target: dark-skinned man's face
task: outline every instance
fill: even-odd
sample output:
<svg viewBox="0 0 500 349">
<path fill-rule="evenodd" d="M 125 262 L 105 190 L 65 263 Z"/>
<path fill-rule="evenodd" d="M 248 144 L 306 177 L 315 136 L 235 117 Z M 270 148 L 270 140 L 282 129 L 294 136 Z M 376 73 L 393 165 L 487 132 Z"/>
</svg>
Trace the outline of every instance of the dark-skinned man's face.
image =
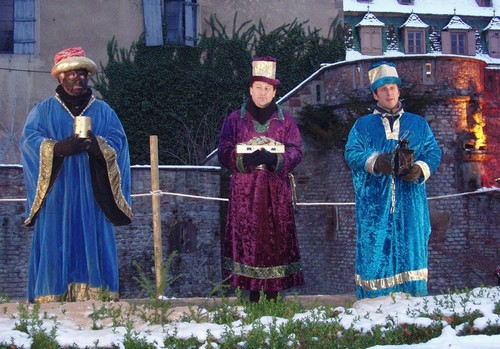
<svg viewBox="0 0 500 349">
<path fill-rule="evenodd" d="M 65 91 L 70 95 L 74 96 L 78 96 L 87 91 L 88 85 L 88 71 L 84 69 L 77 69 L 79 70 L 74 70 L 61 73 L 59 76 L 59 82 Z"/>
</svg>

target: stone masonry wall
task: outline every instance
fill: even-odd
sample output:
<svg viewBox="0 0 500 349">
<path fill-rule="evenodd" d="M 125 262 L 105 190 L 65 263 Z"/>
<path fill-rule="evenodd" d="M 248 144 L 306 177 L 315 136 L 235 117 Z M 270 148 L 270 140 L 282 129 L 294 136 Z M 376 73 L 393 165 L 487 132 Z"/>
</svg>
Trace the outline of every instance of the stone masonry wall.
<svg viewBox="0 0 500 349">
<path fill-rule="evenodd" d="M 221 279 L 220 260 L 220 205 L 218 201 L 201 200 L 164 195 L 160 198 L 162 228 L 163 258 L 165 262 L 175 248 L 177 252 L 171 267 L 171 274 L 177 279 L 168 290 L 168 295 L 180 297 L 197 296 L 207 296 Z M 154 288 L 154 264 L 152 214 L 151 196 L 133 196 L 132 203 L 134 217 L 131 225 L 115 228 L 120 272 L 120 297 L 125 298 L 147 296 L 136 280 L 140 275 L 136 264 L 149 279 Z M 25 298 L 29 255 L 33 228 L 28 228 L 23 225 L 25 210 L 23 201 L 0 202 L 0 295 L 7 295 L 11 298 Z M 193 168 L 172 167 L 160 169 L 160 187 L 162 191 L 208 197 L 219 197 L 220 170 L 216 168 Z M 21 166 L 0 166 L 0 198 L 25 198 L 22 170 Z M 150 193 L 150 169 L 146 167 L 132 168 L 132 194 Z"/>
<path fill-rule="evenodd" d="M 403 81 L 403 87 L 418 95 L 432 94 L 433 100 L 423 112 L 443 152 L 442 164 L 427 183 L 432 229 L 432 233 L 429 245 L 429 288 L 432 293 L 449 288 L 461 288 L 484 284 L 497 284 L 493 272 L 500 261 L 500 237 L 498 233 L 499 219 L 497 213 L 500 196 L 498 192 L 460 196 L 448 196 L 463 192 L 473 191 L 484 185 L 490 186 L 499 175 L 498 158 L 498 119 L 497 112 L 500 101 L 498 95 L 493 95 L 500 76 L 497 70 L 487 71 L 485 80 L 485 63 L 479 60 L 453 57 L 406 58 L 396 59 L 398 72 Z M 335 149 L 321 153 L 305 146 L 304 160 L 296 170 L 295 176 L 298 180 L 299 201 L 332 203 L 332 206 L 301 206 L 297 216 L 303 259 L 311 263 L 305 263 L 306 282 L 316 283 L 317 292 L 345 293 L 354 291 L 355 214 L 353 205 L 337 206 L 333 204 L 354 202 L 350 172 L 343 158 L 343 148 Z M 343 105 L 355 97 L 362 101 L 373 101 L 368 85 L 367 72 L 372 60 L 335 64 L 316 75 L 298 91 L 281 102 L 284 109 L 297 117 L 300 124 L 299 111 L 313 100 L 311 84 L 323 82 L 325 104 L 342 109 Z M 487 123 L 488 149 L 491 156 L 485 161 L 464 162 L 461 137 L 468 126 L 467 111 L 475 100 L 480 101 L 483 107 L 482 111 Z M 424 80 L 425 63 L 431 63 L 431 82 Z M 361 72 L 357 80 L 356 69 Z"/>
<path fill-rule="evenodd" d="M 465 192 L 473 192 L 481 186 L 491 187 L 500 176 L 499 155 L 498 91 L 500 78 L 500 70 L 485 70 L 484 62 L 474 59 L 426 56 L 422 58 L 408 57 L 395 59 L 404 86 L 417 94 L 432 93 L 433 99 L 423 112 L 443 152 L 442 164 L 427 183 L 432 229 L 429 247 L 429 288 L 434 294 L 442 290 L 496 284 L 494 269 L 500 262 L 500 214 L 500 193 L 496 191 L 461 195 Z M 296 224 L 306 284 L 287 292 L 303 294 L 341 294 L 354 292 L 355 227 L 354 198 L 351 174 L 343 156 L 343 148 L 320 150 L 312 147 L 304 137 L 303 144 L 304 159 L 294 172 L 297 188 Z M 177 297 L 208 296 L 221 280 L 220 259 L 222 235 L 226 202 L 203 200 L 166 195 L 161 198 L 163 249 L 164 261 L 175 250 L 178 256 L 173 260 L 171 272 L 177 278 L 167 293 Z M 120 270 L 120 293 L 123 298 L 141 297 L 141 288 L 135 280 L 139 273 L 133 264 L 137 263 L 154 284 L 151 196 L 133 196 L 134 219 L 131 225 L 116 229 Z M 0 202 L 0 295 L 7 294 L 12 298 L 24 298 L 32 230 L 23 226 L 24 202 Z M 282 103 L 284 108 L 296 116 L 301 108 L 312 101 L 311 82 L 322 81 L 325 87 L 325 104 L 341 107 L 354 96 L 363 101 L 371 100 L 366 76 L 370 61 L 337 64 L 324 70 Z M 227 197 L 227 176 L 217 168 L 189 167 L 162 167 L 160 188 L 164 191 L 213 197 Z M 478 161 L 464 160 L 462 135 L 469 121 L 467 116 L 470 108 L 477 100 L 486 122 L 488 156 Z M 25 197 L 21 166 L 0 166 L 0 199 Z M 133 167 L 132 172 L 133 194 L 150 193 L 150 170 L 146 167 Z M 425 63 L 432 63 L 432 83 L 423 84 Z M 362 72 L 360 81 L 356 82 L 355 67 Z"/>
</svg>

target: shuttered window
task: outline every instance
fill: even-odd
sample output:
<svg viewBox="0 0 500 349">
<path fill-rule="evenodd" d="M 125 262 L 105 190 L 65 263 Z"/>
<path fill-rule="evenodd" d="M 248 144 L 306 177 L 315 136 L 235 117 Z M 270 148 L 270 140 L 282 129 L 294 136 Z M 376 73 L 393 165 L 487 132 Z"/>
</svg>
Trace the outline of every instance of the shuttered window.
<svg viewBox="0 0 500 349">
<path fill-rule="evenodd" d="M 442 52 L 445 54 L 450 54 L 465 55 L 474 56 L 476 52 L 475 46 L 476 44 L 474 31 L 458 30 L 452 30 L 448 31 L 442 31 Z"/>
<path fill-rule="evenodd" d="M 164 16 L 167 28 L 167 42 L 171 44 L 176 44 L 180 45 L 193 46 L 197 45 L 197 37 L 198 33 L 197 26 L 197 5 L 196 0 L 177 1 L 165 0 L 164 6 L 165 10 L 165 14 Z"/>
<path fill-rule="evenodd" d="M 35 0 L 0 0 L 0 53 L 5 54 L 33 54 L 35 51 Z"/>
<path fill-rule="evenodd" d="M 382 27 L 362 27 L 360 30 L 361 53 L 367 55 L 382 55 Z"/>
<path fill-rule="evenodd" d="M 487 36 L 488 47 L 488 51 L 490 56 L 496 58 L 500 58 L 500 32 L 498 31 L 490 31 Z"/>
<path fill-rule="evenodd" d="M 164 42 L 163 38 L 162 25 L 162 6 L 161 0 L 144 0 L 143 3 L 144 18 L 145 32 L 145 42 L 146 46 L 161 46 Z"/>
<path fill-rule="evenodd" d="M 14 28 L 13 13 L 14 13 L 13 6 L 13 0 L 0 0 L 0 53 L 13 53 L 13 32 Z"/>
<path fill-rule="evenodd" d="M 183 1 L 173 0 L 143 0 L 144 4 L 144 17 L 146 46 L 164 45 L 164 34 L 166 36 L 165 41 L 170 44 L 178 45 L 195 46 L 198 40 L 198 5 L 196 0 L 187 0 Z M 166 33 L 163 31 L 166 26 Z"/>
</svg>

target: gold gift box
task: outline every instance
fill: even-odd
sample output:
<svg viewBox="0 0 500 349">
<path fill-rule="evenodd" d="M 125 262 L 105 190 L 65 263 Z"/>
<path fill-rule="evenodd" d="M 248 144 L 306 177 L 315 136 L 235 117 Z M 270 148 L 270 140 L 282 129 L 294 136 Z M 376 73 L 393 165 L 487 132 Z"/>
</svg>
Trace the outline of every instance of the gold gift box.
<svg viewBox="0 0 500 349">
<path fill-rule="evenodd" d="M 256 137 L 246 143 L 239 143 L 236 147 L 236 153 L 241 154 L 251 153 L 255 151 L 260 149 L 264 149 L 272 153 L 285 153 L 285 146 L 281 143 L 273 140 L 273 139 L 266 137 Z"/>
</svg>

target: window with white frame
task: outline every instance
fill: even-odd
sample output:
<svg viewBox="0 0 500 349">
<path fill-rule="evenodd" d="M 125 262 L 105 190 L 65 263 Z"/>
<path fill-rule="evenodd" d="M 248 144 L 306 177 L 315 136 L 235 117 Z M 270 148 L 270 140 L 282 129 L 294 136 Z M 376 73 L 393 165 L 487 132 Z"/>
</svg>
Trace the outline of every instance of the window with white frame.
<svg viewBox="0 0 500 349">
<path fill-rule="evenodd" d="M 170 44 L 174 44 L 190 46 L 194 46 L 197 44 L 198 36 L 197 24 L 198 20 L 198 5 L 196 0 L 174 1 L 176 0 L 164 0 L 164 18 L 167 29 L 167 42 Z"/>
<path fill-rule="evenodd" d="M 34 53 L 35 45 L 35 0 L 0 0 L 0 54 L 30 54 Z"/>
<path fill-rule="evenodd" d="M 405 29 L 405 53 L 410 54 L 422 54 L 426 52 L 425 45 L 426 47 L 425 34 L 425 30 L 415 29 Z"/>
</svg>

